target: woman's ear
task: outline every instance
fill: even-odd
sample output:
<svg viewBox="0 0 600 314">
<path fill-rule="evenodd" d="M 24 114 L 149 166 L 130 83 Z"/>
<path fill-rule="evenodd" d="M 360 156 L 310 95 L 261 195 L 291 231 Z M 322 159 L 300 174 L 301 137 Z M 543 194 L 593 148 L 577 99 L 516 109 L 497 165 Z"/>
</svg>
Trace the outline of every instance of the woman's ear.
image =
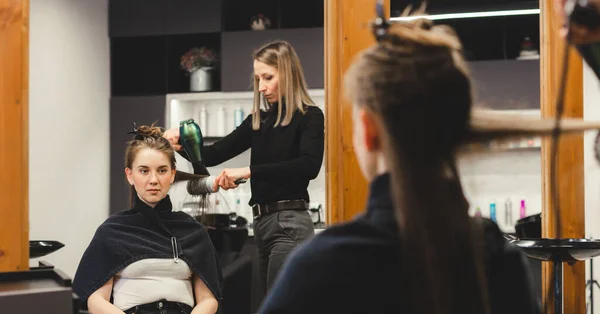
<svg viewBox="0 0 600 314">
<path fill-rule="evenodd" d="M 134 182 L 132 176 L 132 171 L 131 169 L 126 167 L 125 169 L 125 173 L 128 181 L 130 185 L 134 185 Z"/>
<path fill-rule="evenodd" d="M 172 174 L 171 185 L 174 184 L 175 179 L 176 169 L 174 168 L 170 171 L 172 171 Z"/>
<path fill-rule="evenodd" d="M 380 140 L 379 130 L 377 126 L 377 120 L 375 114 L 368 110 L 362 109 L 359 113 L 359 123 L 361 123 L 364 131 L 363 138 L 364 143 L 366 148 L 369 152 L 379 151 L 381 149 Z"/>
</svg>

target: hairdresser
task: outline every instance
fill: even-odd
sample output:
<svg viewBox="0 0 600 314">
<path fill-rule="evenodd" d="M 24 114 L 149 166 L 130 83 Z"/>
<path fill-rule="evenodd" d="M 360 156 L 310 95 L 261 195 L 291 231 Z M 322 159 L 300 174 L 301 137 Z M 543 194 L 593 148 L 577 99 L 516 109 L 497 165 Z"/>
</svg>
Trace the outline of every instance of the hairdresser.
<svg viewBox="0 0 600 314">
<path fill-rule="evenodd" d="M 252 208 L 254 217 L 254 234 L 259 256 L 259 272 L 265 292 L 269 289 L 288 254 L 300 243 L 314 235 L 313 223 L 308 211 L 309 195 L 307 189 L 310 180 L 316 178 L 320 171 L 324 152 L 324 116 L 322 110 L 316 106 L 308 94 L 304 76 L 300 61 L 293 47 L 285 41 L 274 41 L 258 49 L 253 55 L 254 83 L 254 99 L 253 112 L 233 132 L 214 144 L 203 147 L 201 153 L 206 166 L 210 167 L 218 165 L 238 155 L 251 148 L 251 161 L 248 167 L 229 169 L 224 169 L 215 180 L 219 187 L 226 190 L 236 188 L 236 179 L 250 179 L 252 195 L 249 204 Z M 179 131 L 176 127 L 166 131 L 164 135 L 185 159 L 185 153 L 178 144 Z"/>
</svg>

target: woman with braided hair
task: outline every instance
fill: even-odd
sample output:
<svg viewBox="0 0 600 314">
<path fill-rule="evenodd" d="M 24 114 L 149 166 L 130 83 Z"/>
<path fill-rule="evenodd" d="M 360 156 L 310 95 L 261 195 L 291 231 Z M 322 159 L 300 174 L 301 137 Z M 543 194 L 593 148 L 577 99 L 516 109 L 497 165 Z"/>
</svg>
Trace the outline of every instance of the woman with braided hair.
<svg viewBox="0 0 600 314">
<path fill-rule="evenodd" d="M 97 230 L 81 260 L 73 282 L 74 291 L 79 297 L 83 307 L 96 314 L 103 313 L 194 313 L 216 313 L 220 299 L 223 279 L 217 256 L 206 229 L 192 217 L 185 213 L 173 211 L 168 192 L 176 176 L 175 156 L 171 144 L 163 136 L 160 128 L 152 126 L 142 126 L 136 129 L 134 139 L 127 145 L 125 163 L 125 174 L 131 186 L 132 198 L 131 209 L 119 212 L 109 217 Z"/>
<path fill-rule="evenodd" d="M 456 163 L 458 149 L 469 142 L 523 136 L 550 135 L 555 121 L 472 109 L 471 83 L 459 40 L 450 27 L 434 26 L 429 20 L 419 19 L 378 29 L 378 42 L 358 55 L 345 75 L 345 91 L 352 105 L 354 151 L 363 174 L 370 183 L 366 213 L 350 222 L 330 227 L 303 245 L 290 256 L 259 313 L 382 313 L 465 314 L 540 313 L 540 305 L 533 291 L 530 271 L 525 257 L 519 249 L 507 241 L 495 223 L 487 219 L 473 218 L 468 215 L 469 204 L 464 196 Z M 563 131 L 579 131 L 599 128 L 598 123 L 562 120 Z"/>
</svg>

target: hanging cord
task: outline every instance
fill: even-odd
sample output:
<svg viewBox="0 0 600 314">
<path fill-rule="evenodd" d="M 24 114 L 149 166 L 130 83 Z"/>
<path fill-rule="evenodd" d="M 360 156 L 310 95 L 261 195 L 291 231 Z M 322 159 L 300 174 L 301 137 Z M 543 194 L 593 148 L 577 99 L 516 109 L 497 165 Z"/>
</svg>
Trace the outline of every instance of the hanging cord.
<svg viewBox="0 0 600 314">
<path fill-rule="evenodd" d="M 554 223 L 554 238 L 559 239 L 561 238 L 561 232 L 560 201 L 558 185 L 558 159 L 559 137 L 561 132 L 560 128 L 560 124 L 564 110 L 564 102 L 566 90 L 566 80 L 568 75 L 570 47 L 568 39 L 564 47 L 563 59 L 561 75 L 559 82 L 559 88 L 556 100 L 555 108 L 555 122 L 551 137 L 550 176 L 550 192 L 553 205 L 551 209 L 553 213 Z M 546 300 L 543 307 L 543 312 L 548 314 L 548 306 L 555 288 L 557 287 L 552 284 L 555 280 L 556 275 L 555 272 L 551 272 L 551 276 L 548 282 L 553 288 L 547 290 Z"/>
</svg>

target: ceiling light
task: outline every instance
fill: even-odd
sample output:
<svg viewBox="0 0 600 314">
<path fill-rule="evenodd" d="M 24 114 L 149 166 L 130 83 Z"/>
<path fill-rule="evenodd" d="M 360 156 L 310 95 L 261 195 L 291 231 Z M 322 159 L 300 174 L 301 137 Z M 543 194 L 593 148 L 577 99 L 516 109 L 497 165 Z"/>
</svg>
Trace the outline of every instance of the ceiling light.
<svg viewBox="0 0 600 314">
<path fill-rule="evenodd" d="M 391 22 L 408 21 L 423 18 L 431 20 L 459 19 L 471 18 L 492 17 L 508 16 L 527 15 L 531 15 L 540 14 L 540 9 L 523 9 L 521 10 L 511 10 L 495 11 L 481 12 L 459 13 L 438 14 L 432 15 L 411 16 L 407 17 L 394 17 L 390 18 Z"/>
</svg>

